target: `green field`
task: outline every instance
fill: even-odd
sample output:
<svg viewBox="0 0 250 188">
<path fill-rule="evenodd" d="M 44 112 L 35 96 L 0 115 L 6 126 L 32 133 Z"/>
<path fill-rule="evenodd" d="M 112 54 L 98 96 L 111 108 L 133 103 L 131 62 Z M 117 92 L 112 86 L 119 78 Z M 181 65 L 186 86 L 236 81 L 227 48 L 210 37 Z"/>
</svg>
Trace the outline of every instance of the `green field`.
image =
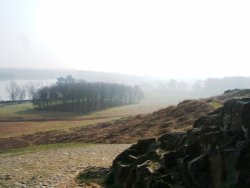
<svg viewBox="0 0 250 188">
<path fill-rule="evenodd" d="M 48 119 L 67 118 L 72 118 L 83 115 L 79 113 L 64 112 L 60 112 L 44 111 L 39 111 L 33 110 L 33 107 L 31 102 L 25 102 L 27 103 L 16 104 L 12 104 L 4 105 L 0 106 L 0 120 L 4 120 L 9 119 L 9 120 L 36 119 Z"/>
<path fill-rule="evenodd" d="M 160 108 L 166 107 L 168 104 L 163 102 L 159 103 L 161 102 L 156 103 L 155 101 L 143 101 L 142 103 L 136 104 L 127 105 L 116 107 L 110 108 L 103 110 L 86 114 L 81 113 L 77 112 L 61 112 L 45 111 L 41 111 L 33 110 L 33 107 L 31 102 L 27 102 L 19 104 L 14 104 L 0 105 L 0 120 L 19 120 L 40 119 L 74 119 L 78 119 L 82 117 L 101 117 L 106 116 L 104 117 L 110 116 L 108 117 L 115 116 L 125 116 L 134 115 L 140 113 L 140 114 L 149 113 Z"/>
</svg>

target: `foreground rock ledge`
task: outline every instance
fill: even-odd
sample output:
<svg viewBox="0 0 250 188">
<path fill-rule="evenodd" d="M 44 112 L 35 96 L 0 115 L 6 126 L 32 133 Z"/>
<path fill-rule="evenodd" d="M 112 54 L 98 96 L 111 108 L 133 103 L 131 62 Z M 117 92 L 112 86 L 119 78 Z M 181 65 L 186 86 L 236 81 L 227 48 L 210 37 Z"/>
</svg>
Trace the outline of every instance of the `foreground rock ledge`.
<svg viewBox="0 0 250 188">
<path fill-rule="evenodd" d="M 108 186 L 114 186 L 126 188 L 161 188 L 175 187 L 173 188 L 192 187 L 203 188 L 235 187 L 250 188 L 250 131 L 250 98 L 246 99 L 232 100 L 225 103 L 223 107 L 197 120 L 192 129 L 184 133 L 166 134 L 157 139 L 140 140 L 139 142 L 123 152 L 114 160 L 111 170 L 106 180 Z"/>
</svg>

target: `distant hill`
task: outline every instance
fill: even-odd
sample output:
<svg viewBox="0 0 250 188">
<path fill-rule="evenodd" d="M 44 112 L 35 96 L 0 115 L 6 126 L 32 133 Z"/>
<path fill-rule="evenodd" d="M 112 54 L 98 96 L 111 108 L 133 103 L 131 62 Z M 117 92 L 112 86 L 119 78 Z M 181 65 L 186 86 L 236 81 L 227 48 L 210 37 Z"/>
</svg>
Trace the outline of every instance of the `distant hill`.
<svg viewBox="0 0 250 188">
<path fill-rule="evenodd" d="M 64 77 L 68 75 L 72 75 L 74 77 L 78 79 L 82 79 L 91 82 L 95 82 L 99 81 L 106 82 L 111 82 L 132 84 L 137 84 L 143 80 L 147 79 L 146 78 L 137 76 L 120 74 L 91 71 L 68 70 L 58 69 L 2 69 L 4 68 L 0 69 L 0 80 L 49 80 L 56 79 L 60 77 Z"/>
</svg>

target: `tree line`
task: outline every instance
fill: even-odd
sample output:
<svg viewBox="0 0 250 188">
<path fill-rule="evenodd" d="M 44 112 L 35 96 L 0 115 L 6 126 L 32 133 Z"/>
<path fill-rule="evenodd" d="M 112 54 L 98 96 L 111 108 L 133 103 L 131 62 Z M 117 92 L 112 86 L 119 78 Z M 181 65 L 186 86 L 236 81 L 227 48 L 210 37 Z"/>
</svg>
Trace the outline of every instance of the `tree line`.
<svg viewBox="0 0 250 188">
<path fill-rule="evenodd" d="M 127 104 L 138 103 L 143 97 L 143 93 L 141 89 L 137 86 L 132 87 L 127 85 L 117 84 L 112 83 L 94 82 L 87 82 L 83 80 L 77 80 L 71 76 L 63 77 L 57 79 L 57 83 L 55 85 L 44 87 L 38 90 L 34 95 L 32 101 L 35 109 L 41 110 L 64 111 L 81 112 L 85 112 L 83 113 L 104 109 L 110 107 L 118 106 Z"/>
</svg>

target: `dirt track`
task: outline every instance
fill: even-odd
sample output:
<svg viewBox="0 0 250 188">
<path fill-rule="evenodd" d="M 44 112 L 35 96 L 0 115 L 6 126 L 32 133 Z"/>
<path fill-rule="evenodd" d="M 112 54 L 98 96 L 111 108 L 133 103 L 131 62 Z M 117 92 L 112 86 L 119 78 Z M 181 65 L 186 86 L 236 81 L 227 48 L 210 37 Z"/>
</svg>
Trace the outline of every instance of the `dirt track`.
<svg viewBox="0 0 250 188">
<path fill-rule="evenodd" d="M 12 187 L 19 188 L 30 187 L 34 188 L 43 187 L 76 187 L 73 180 L 77 173 L 88 167 L 92 166 L 97 167 L 108 167 L 111 165 L 112 161 L 120 152 L 129 147 L 129 145 L 123 144 L 103 144 L 101 145 L 86 145 L 62 148 L 53 149 L 31 153 L 16 155 L 10 155 L 6 153 L 0 154 L 0 187 Z"/>
</svg>

